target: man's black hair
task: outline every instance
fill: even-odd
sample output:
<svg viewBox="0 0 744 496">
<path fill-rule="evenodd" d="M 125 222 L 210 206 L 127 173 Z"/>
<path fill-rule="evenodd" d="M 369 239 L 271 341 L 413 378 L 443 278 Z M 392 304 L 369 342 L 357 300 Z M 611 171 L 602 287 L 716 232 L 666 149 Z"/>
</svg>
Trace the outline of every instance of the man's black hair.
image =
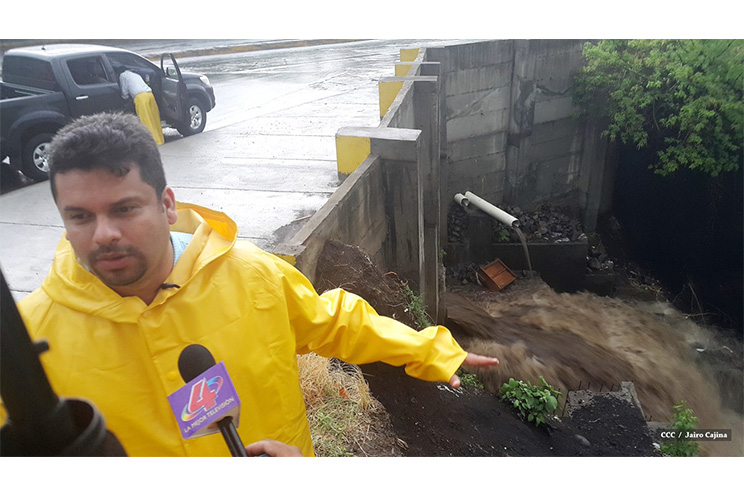
<svg viewBox="0 0 744 496">
<path fill-rule="evenodd" d="M 99 169 L 106 170 L 118 176 L 124 176 L 131 170 L 132 164 L 139 166 L 140 175 L 142 180 L 153 187 L 158 198 L 163 194 L 166 182 L 162 161 L 157 144 L 148 129 L 142 125 L 135 115 L 121 113 L 102 113 L 82 117 L 63 127 L 53 139 L 50 145 L 49 165 L 51 190 L 55 201 L 57 196 L 55 176 L 73 170 L 89 171 Z"/>
</svg>

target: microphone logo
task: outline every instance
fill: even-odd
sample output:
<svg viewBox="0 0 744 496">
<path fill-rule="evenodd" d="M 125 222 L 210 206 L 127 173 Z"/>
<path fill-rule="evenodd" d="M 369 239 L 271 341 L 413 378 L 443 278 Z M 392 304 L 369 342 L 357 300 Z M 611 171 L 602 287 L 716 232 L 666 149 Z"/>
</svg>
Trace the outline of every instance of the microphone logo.
<svg viewBox="0 0 744 496">
<path fill-rule="evenodd" d="M 240 414 L 240 400 L 223 362 L 219 362 L 195 377 L 185 385 L 168 396 L 168 400 L 182 436 L 186 439 L 202 436 L 218 432 L 219 428 L 217 422 L 226 417 L 232 417 L 235 427 L 239 426 Z"/>
<path fill-rule="evenodd" d="M 181 414 L 182 421 L 187 422 L 192 420 L 202 412 L 216 407 L 216 400 L 219 392 L 222 387 L 223 381 L 222 376 L 216 376 L 208 380 L 203 378 L 192 386 L 188 402 L 185 406 Z"/>
</svg>

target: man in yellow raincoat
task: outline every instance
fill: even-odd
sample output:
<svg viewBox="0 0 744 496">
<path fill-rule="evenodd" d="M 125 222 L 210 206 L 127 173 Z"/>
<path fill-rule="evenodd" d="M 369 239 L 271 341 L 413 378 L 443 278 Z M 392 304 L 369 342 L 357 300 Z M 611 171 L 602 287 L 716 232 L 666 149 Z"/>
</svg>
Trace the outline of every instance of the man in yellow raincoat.
<svg viewBox="0 0 744 496">
<path fill-rule="evenodd" d="M 161 120 L 158 106 L 151 89 L 140 75 L 123 67 L 118 67 L 117 70 L 119 74 L 119 82 L 121 90 L 121 95 L 123 99 L 132 98 L 135 106 L 135 110 L 143 125 L 149 129 L 154 139 L 158 145 L 164 144 L 164 137 L 161 124 Z"/>
<path fill-rule="evenodd" d="M 51 269 L 41 287 L 18 304 L 33 340 L 47 339 L 51 349 L 41 359 L 56 394 L 67 397 L 82 397 L 94 403 L 104 415 L 108 426 L 131 456 L 228 456 L 228 449 L 220 435 L 183 440 L 166 397 L 184 385 L 177 366 L 180 351 L 193 342 L 206 346 L 226 366 L 242 404 L 239 433 L 250 454 L 314 454 L 298 374 L 296 355 L 313 351 L 354 363 L 384 362 L 404 368 L 413 377 L 460 386 L 455 372 L 461 364 L 490 368 L 499 361 L 463 351 L 446 328 L 435 326 L 418 332 L 394 320 L 379 316 L 363 299 L 339 289 L 318 295 L 305 277 L 292 266 L 247 242 L 237 241 L 236 224 L 224 214 L 197 206 L 178 203 L 166 182 L 156 143 L 133 115 L 101 114 L 82 118 L 60 131 L 52 144 L 50 179 L 53 195 L 66 229 Z"/>
</svg>

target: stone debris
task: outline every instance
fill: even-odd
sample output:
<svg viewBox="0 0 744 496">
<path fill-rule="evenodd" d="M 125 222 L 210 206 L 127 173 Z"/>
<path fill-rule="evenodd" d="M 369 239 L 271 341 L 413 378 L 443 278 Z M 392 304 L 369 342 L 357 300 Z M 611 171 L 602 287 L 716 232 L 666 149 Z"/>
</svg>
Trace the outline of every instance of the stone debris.
<svg viewBox="0 0 744 496">
<path fill-rule="evenodd" d="M 588 239 L 582 224 L 567 209 L 544 205 L 531 212 L 527 212 L 519 207 L 506 205 L 497 206 L 519 220 L 520 228 L 528 243 L 565 243 L 583 241 Z M 449 209 L 447 226 L 449 243 L 463 243 L 468 239 L 469 217 L 468 210 L 453 201 Z M 614 271 L 615 262 L 610 258 L 601 242 L 588 244 L 586 273 L 610 273 Z M 520 239 L 515 230 L 507 227 L 493 219 L 492 224 L 491 238 L 494 243 L 519 243 Z M 472 266 L 462 266 L 450 269 L 447 275 L 463 282 L 478 283 Z"/>
<path fill-rule="evenodd" d="M 591 444 L 585 437 L 578 434 L 574 436 L 580 443 L 586 447 L 591 447 Z"/>
<path fill-rule="evenodd" d="M 610 258 L 601 242 L 598 242 L 595 246 L 592 242 L 589 246 L 587 254 L 587 262 L 586 273 L 607 272 L 613 272 L 616 263 Z"/>
<path fill-rule="evenodd" d="M 466 239 L 468 226 L 468 213 L 463 207 L 453 202 L 450 207 L 448 214 L 447 228 L 448 236 L 448 242 L 453 243 L 462 243 Z"/>
<path fill-rule="evenodd" d="M 498 205 L 498 207 L 519 220 L 521 230 L 524 234 L 528 242 L 555 243 L 574 242 L 586 239 L 582 224 L 570 214 L 568 210 L 553 206 L 540 206 L 537 210 L 530 212 L 523 211 L 520 207 L 505 205 Z M 468 213 L 465 208 L 453 202 L 448 213 L 448 241 L 452 243 L 464 242 L 467 237 L 468 223 Z M 519 237 L 516 232 L 493 219 L 491 236 L 494 242 L 520 243 Z"/>
<path fill-rule="evenodd" d="M 471 284 L 478 285 L 482 285 L 482 284 L 477 275 L 477 271 L 479 267 L 478 264 L 472 263 L 468 264 L 461 264 L 454 266 L 447 266 L 445 273 L 447 279 L 456 281 L 463 285 Z"/>
<path fill-rule="evenodd" d="M 498 207 L 519 220 L 520 227 L 528 242 L 563 243 L 580 241 L 587 238 L 582 225 L 568 210 L 559 207 L 542 205 L 537 210 L 530 212 L 524 212 L 521 207 L 507 206 Z M 508 229 L 500 223 L 494 223 L 494 242 L 519 242 L 519 238 L 513 229 Z M 509 240 L 505 241 L 508 234 Z"/>
</svg>

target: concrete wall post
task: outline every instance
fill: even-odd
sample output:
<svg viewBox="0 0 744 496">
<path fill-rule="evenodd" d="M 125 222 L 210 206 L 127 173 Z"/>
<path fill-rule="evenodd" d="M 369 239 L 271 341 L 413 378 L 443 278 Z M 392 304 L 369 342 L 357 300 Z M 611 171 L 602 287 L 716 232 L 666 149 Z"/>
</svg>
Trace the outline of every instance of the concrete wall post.
<svg viewBox="0 0 744 496">
<path fill-rule="evenodd" d="M 422 76 L 437 76 L 436 89 L 438 97 L 437 108 L 437 125 L 438 135 L 435 140 L 438 152 L 439 200 L 440 207 L 439 216 L 439 239 L 440 247 L 446 246 L 447 242 L 447 232 L 446 225 L 449 200 L 446 196 L 447 192 L 447 178 L 444 169 L 447 160 L 446 149 L 446 140 L 445 109 L 446 101 L 442 63 L 430 61 L 422 62 L 420 71 Z"/>
<path fill-rule="evenodd" d="M 388 268 L 395 271 L 404 279 L 421 283 L 419 292 L 423 286 L 420 280 L 424 241 L 423 232 L 423 208 L 420 190 L 419 170 L 421 166 L 421 152 L 422 134 L 421 130 L 388 128 L 377 128 L 371 137 L 371 153 L 383 159 L 384 202 L 386 215 L 388 222 L 388 235 L 385 244 L 385 258 Z"/>
<path fill-rule="evenodd" d="M 442 278 L 442 267 L 439 259 L 441 218 L 440 184 L 439 102 L 438 81 L 437 76 L 421 76 L 414 83 L 414 127 L 421 130 L 422 134 L 419 172 L 418 170 L 420 203 L 423 211 L 423 245 L 421 249 L 424 257 L 420 257 L 419 274 L 420 292 L 429 314 L 436 323 L 443 315 L 440 308 L 440 282 Z M 438 72 L 438 64 L 427 66 L 426 71 Z"/>
</svg>

